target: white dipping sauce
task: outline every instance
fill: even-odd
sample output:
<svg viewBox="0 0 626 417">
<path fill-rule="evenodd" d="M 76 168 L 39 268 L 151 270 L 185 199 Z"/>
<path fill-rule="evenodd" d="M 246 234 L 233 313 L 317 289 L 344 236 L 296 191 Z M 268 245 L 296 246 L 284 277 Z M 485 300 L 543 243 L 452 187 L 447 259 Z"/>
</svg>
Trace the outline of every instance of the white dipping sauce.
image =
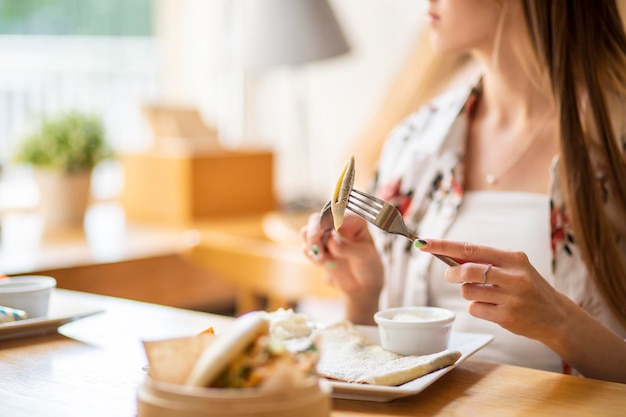
<svg viewBox="0 0 626 417">
<path fill-rule="evenodd" d="M 416 322 L 438 320 L 446 318 L 450 316 L 444 311 L 433 310 L 427 311 L 419 311 L 405 311 L 399 312 L 395 314 L 391 317 L 391 320 L 403 322 Z"/>
</svg>

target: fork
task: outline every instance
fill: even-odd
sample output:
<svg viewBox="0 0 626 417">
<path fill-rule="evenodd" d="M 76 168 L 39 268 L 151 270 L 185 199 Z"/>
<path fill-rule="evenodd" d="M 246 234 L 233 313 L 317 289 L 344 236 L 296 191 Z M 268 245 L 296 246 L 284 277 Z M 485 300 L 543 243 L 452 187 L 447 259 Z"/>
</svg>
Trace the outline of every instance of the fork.
<svg viewBox="0 0 626 417">
<path fill-rule="evenodd" d="M 319 224 L 321 229 L 323 233 L 327 233 L 331 231 L 334 227 L 334 221 L 331 208 L 331 200 L 329 200 L 323 207 L 320 212 L 320 220 Z"/>
<path fill-rule="evenodd" d="M 327 251 L 327 243 L 329 236 L 330 232 L 334 229 L 334 220 L 331 208 L 331 199 L 322 207 L 320 214 L 320 220 L 319 225 L 322 232 L 321 239 L 323 248 Z"/>
<path fill-rule="evenodd" d="M 411 232 L 406 225 L 401 214 L 397 208 L 385 201 L 373 196 L 357 190 L 353 188 L 350 192 L 348 202 L 347 208 L 365 220 L 384 231 L 393 234 L 401 235 L 414 242 L 420 238 L 417 235 Z M 452 267 L 460 264 L 459 262 L 447 256 L 438 254 L 432 254 L 436 257 Z"/>
</svg>

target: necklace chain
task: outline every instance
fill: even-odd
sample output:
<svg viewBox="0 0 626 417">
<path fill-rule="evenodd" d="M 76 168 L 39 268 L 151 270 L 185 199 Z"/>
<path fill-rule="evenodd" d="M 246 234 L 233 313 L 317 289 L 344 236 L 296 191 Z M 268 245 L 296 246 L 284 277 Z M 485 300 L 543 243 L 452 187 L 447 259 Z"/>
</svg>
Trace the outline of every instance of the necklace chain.
<svg viewBox="0 0 626 417">
<path fill-rule="evenodd" d="M 537 127 L 533 135 L 532 139 L 527 140 L 525 145 L 517 154 L 511 161 L 508 166 L 498 174 L 495 174 L 493 170 L 486 169 L 485 181 L 490 185 L 495 185 L 513 169 L 523 158 L 530 149 L 532 145 L 536 143 L 541 136 L 541 134 L 548 123 L 549 119 L 546 119 L 546 121 Z"/>
</svg>

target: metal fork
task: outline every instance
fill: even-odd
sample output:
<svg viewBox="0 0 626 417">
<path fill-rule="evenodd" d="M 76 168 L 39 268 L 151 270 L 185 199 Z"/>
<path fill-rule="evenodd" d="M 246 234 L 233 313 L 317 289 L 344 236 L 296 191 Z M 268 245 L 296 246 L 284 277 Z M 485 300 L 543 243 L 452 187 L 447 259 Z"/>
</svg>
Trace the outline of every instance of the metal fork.
<svg viewBox="0 0 626 417">
<path fill-rule="evenodd" d="M 373 196 L 357 190 L 353 188 L 349 195 L 348 204 L 347 208 L 365 220 L 386 232 L 401 235 L 407 238 L 413 242 L 420 238 L 409 230 L 404 221 L 401 214 L 397 208 L 385 201 Z M 455 266 L 461 263 L 445 255 L 433 254 L 436 257 L 451 266 Z"/>
<path fill-rule="evenodd" d="M 322 232 L 321 238 L 322 244 L 324 249 L 327 250 L 327 242 L 330 236 L 330 232 L 334 229 L 334 220 L 331 208 L 331 202 L 330 200 L 322 207 L 320 214 L 320 220 L 319 224 Z"/>
</svg>

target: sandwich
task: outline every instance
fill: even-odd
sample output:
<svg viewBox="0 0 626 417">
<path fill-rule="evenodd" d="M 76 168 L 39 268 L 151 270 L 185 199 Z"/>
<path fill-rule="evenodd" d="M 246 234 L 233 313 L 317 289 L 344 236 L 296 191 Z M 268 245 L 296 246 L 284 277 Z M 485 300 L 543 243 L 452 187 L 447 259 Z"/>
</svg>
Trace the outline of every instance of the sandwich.
<svg viewBox="0 0 626 417">
<path fill-rule="evenodd" d="M 233 327 L 226 333 L 217 337 L 202 353 L 195 363 L 185 381 L 184 385 L 225 388 L 279 387 L 297 386 L 306 381 L 312 376 L 316 377 L 315 366 L 317 359 L 317 352 L 313 345 L 307 350 L 296 353 L 287 350 L 281 340 L 270 335 L 270 322 L 264 314 L 253 312 L 240 317 L 234 323 Z"/>
</svg>

